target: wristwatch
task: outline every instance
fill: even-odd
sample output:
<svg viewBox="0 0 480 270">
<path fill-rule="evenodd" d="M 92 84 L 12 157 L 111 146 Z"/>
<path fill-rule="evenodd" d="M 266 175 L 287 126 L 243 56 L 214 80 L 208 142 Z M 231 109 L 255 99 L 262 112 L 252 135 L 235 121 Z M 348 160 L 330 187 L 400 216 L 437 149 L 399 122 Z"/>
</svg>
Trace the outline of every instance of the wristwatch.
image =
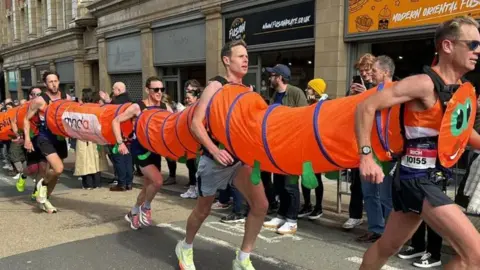
<svg viewBox="0 0 480 270">
<path fill-rule="evenodd" d="M 372 153 L 372 150 L 370 146 L 362 146 L 360 150 L 360 153 L 363 155 L 367 155 Z"/>
</svg>

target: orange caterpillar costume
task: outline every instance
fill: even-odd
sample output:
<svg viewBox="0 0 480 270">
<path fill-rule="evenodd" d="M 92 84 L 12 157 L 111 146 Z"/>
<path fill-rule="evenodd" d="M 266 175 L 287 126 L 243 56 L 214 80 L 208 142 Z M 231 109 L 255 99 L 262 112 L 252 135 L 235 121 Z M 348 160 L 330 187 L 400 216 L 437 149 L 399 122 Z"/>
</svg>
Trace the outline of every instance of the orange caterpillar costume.
<svg viewBox="0 0 480 270">
<path fill-rule="evenodd" d="M 244 85 L 228 84 L 214 94 L 207 108 L 206 121 L 207 127 L 218 141 L 229 151 L 246 164 L 253 167 L 252 182 L 259 182 L 261 170 L 282 174 L 302 176 L 302 182 L 306 187 L 313 188 L 318 184 L 314 174 L 335 171 L 347 168 L 355 168 L 359 166 L 358 146 L 354 134 L 354 117 L 356 105 L 374 93 L 383 89 L 383 85 L 358 95 L 320 102 L 306 107 L 293 108 L 279 105 L 268 106 L 260 95 Z M 143 147 L 162 156 L 181 161 L 196 157 L 200 145 L 189 129 L 196 104 L 180 112 L 173 113 L 160 109 L 152 109 L 143 111 L 136 121 L 135 130 L 136 136 Z M 59 100 L 49 105 L 46 112 L 47 126 L 52 132 L 57 135 L 91 141 L 101 144 L 116 144 L 110 122 L 131 104 L 116 105 L 82 104 L 71 101 Z M 447 105 L 439 135 L 439 160 L 444 167 L 452 167 L 463 153 L 471 133 L 476 112 L 476 99 L 474 87 L 469 83 L 464 83 L 453 95 Z M 383 162 L 392 160 L 392 154 L 402 153 L 403 147 L 403 138 L 401 134 L 400 105 L 376 112 L 371 140 L 373 152 L 378 160 Z M 9 129 L 11 118 L 16 115 L 20 120 L 26 112 L 27 104 L 0 114 L 0 140 L 8 140 L 13 133 Z M 121 124 L 122 135 L 126 137 L 134 130 L 130 120 Z"/>
</svg>

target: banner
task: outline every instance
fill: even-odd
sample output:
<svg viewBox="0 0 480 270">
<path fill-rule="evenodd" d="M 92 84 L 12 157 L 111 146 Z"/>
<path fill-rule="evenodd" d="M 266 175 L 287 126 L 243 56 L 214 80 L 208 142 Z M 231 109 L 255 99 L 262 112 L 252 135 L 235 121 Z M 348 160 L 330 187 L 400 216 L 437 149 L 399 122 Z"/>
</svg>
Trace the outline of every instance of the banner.
<svg viewBox="0 0 480 270">
<path fill-rule="evenodd" d="M 377 0 L 348 0 L 348 24 L 347 35 L 369 32 L 376 32 L 430 25 L 434 25 L 455 17 L 463 15 L 468 15 L 480 20 L 480 0 Z"/>
</svg>

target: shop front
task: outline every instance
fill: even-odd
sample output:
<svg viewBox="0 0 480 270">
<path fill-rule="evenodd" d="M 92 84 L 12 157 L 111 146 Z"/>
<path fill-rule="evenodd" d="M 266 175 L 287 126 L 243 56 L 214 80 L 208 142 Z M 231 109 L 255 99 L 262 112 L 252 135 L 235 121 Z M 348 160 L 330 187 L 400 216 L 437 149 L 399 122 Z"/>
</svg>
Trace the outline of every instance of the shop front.
<svg viewBox="0 0 480 270">
<path fill-rule="evenodd" d="M 29 89 L 33 86 L 31 72 L 31 68 L 29 67 L 25 67 L 20 69 L 21 86 L 23 93 L 23 97 L 24 99 L 28 99 L 29 95 Z"/>
<path fill-rule="evenodd" d="M 244 83 L 253 85 L 257 91 L 266 99 L 272 94 L 264 68 L 280 64 L 289 65 L 292 75 L 291 84 L 305 89 L 309 80 L 314 77 L 315 41 L 315 1 L 294 1 L 270 2 L 258 5 L 262 1 L 252 2 L 252 6 L 246 8 L 244 3 L 235 3 L 222 7 L 224 19 L 224 43 L 232 40 L 243 39 L 248 44 L 249 60 L 249 72 L 244 79 Z"/>
<path fill-rule="evenodd" d="M 46 88 L 45 87 L 43 80 L 43 76 L 45 72 L 47 72 L 51 70 L 50 65 L 48 62 L 40 62 L 42 63 L 37 63 L 35 64 L 36 76 L 36 82 L 35 86 L 39 87 L 42 89 Z"/>
<path fill-rule="evenodd" d="M 74 63 L 73 59 L 61 59 L 55 61 L 55 69 L 58 74 L 59 74 L 60 80 L 60 89 L 67 94 L 75 96 L 75 78 Z"/>
<path fill-rule="evenodd" d="M 126 34 L 113 34 L 106 36 L 107 50 L 107 71 L 110 77 L 112 84 L 111 88 L 115 82 L 121 82 L 125 83 L 127 91 L 133 100 L 141 100 L 142 98 L 144 89 L 142 79 L 142 55 L 141 51 L 142 49 L 140 32 L 136 31 Z"/>
<path fill-rule="evenodd" d="M 206 32 L 205 21 L 202 14 L 199 12 L 185 17 L 176 18 L 176 22 L 164 21 L 152 24 L 154 66 L 164 82 L 167 93 L 174 101 L 183 102 L 185 96 L 184 87 L 186 80 L 195 79 L 205 86 L 206 78 Z"/>
<path fill-rule="evenodd" d="M 457 16 L 468 15 L 480 20 L 480 1 L 439 0 L 419 1 L 379 1 L 356 0 L 345 2 L 345 6 L 349 8 L 345 10 L 344 40 L 349 43 L 349 60 L 347 76 L 347 82 L 351 81 L 352 76 L 357 75 L 353 67 L 358 57 L 367 52 L 377 55 L 387 55 L 395 61 L 396 69 L 396 77 L 400 79 L 410 75 L 420 73 L 424 65 L 431 65 L 435 55 L 434 35 L 437 24 Z"/>
<path fill-rule="evenodd" d="M 18 88 L 18 83 L 17 72 L 13 70 L 11 70 L 7 72 L 8 85 L 8 89 L 9 93 L 11 99 L 14 100 L 18 98 L 18 91 L 17 86 Z"/>
</svg>

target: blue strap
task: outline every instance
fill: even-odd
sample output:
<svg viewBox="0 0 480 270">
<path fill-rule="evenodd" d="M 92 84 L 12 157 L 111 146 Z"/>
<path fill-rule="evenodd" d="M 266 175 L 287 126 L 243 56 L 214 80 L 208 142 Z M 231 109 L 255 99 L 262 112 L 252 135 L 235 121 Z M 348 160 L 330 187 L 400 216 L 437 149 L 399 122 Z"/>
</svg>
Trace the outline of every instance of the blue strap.
<svg viewBox="0 0 480 270">
<path fill-rule="evenodd" d="M 214 94 L 209 101 L 207 105 L 206 112 L 206 125 L 208 130 L 210 130 L 210 111 L 211 105 L 215 97 L 219 92 L 223 90 L 223 85 L 222 88 L 221 88 L 216 92 Z"/>
<path fill-rule="evenodd" d="M 273 110 L 277 107 L 281 105 L 282 104 L 274 104 L 270 106 L 269 106 L 266 112 L 262 121 L 262 139 L 264 147 L 264 149 L 271 163 L 280 171 L 286 174 L 288 174 L 288 173 L 282 170 L 276 163 L 270 151 L 267 138 L 267 127 L 266 129 L 267 121 L 268 117 Z"/>
<path fill-rule="evenodd" d="M 343 168 L 339 165 L 330 157 L 323 144 L 320 135 L 320 130 L 318 122 L 318 118 L 320 110 L 325 100 L 321 100 L 316 104 L 313 116 L 313 123 L 315 138 L 317 142 L 317 144 L 324 157 L 325 157 L 328 162 L 337 167 L 341 168 Z"/>
<path fill-rule="evenodd" d="M 164 144 L 166 148 L 172 155 L 172 156 L 176 157 L 176 156 L 170 149 L 167 144 L 165 140 L 165 134 L 164 129 L 165 125 L 167 122 L 167 120 L 174 114 L 171 114 L 169 115 L 165 118 L 163 123 L 162 126 L 161 130 L 162 136 L 161 136 L 163 144 Z"/>
<path fill-rule="evenodd" d="M 389 148 L 387 143 L 382 133 L 382 126 L 381 111 L 377 111 L 375 112 L 376 126 L 377 134 L 382 145 L 385 151 L 389 151 Z M 377 91 L 381 92 L 384 88 L 384 83 L 380 83 L 377 87 Z M 389 125 L 386 125 L 385 130 L 385 134 L 387 134 L 388 126 Z M 391 109 L 389 107 L 389 114 Z"/>
<path fill-rule="evenodd" d="M 186 111 L 184 110 L 180 112 L 176 120 L 175 127 L 175 133 L 178 140 L 184 149 L 185 149 L 189 152 L 194 154 L 197 152 L 192 151 L 185 146 L 182 142 L 182 141 L 179 136 L 178 130 L 178 126 L 179 120 L 184 112 Z M 189 126 L 188 126 L 186 127 L 191 127 Z"/>
<path fill-rule="evenodd" d="M 233 109 L 236 104 L 240 98 L 247 94 L 251 93 L 255 93 L 253 92 L 246 92 L 239 94 L 234 100 L 230 106 L 227 114 L 226 121 L 226 134 L 227 142 L 229 146 L 229 148 L 232 152 L 233 155 L 236 156 L 236 153 L 234 149 L 231 141 L 230 130 L 230 119 L 233 112 Z"/>
</svg>

